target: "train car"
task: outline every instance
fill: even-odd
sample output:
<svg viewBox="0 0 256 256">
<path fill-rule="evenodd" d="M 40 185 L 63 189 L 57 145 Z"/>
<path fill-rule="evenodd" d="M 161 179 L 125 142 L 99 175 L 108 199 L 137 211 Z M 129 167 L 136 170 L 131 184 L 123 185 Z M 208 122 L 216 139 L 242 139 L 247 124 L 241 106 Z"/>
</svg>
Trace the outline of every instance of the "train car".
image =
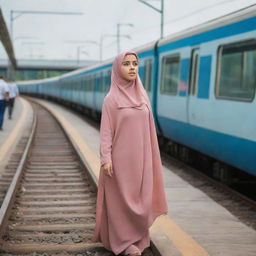
<svg viewBox="0 0 256 256">
<path fill-rule="evenodd" d="M 256 25 L 255 6 L 223 17 L 193 29 L 189 29 L 186 33 L 177 34 L 164 39 L 158 44 L 157 51 L 159 67 L 156 109 L 156 114 L 163 136 L 191 148 L 250 173 L 256 176 L 256 107 L 255 95 L 256 79 Z M 225 179 L 229 174 L 224 165 L 215 174 Z"/>
<path fill-rule="evenodd" d="M 173 154 L 189 161 L 203 161 L 207 157 L 206 169 L 219 179 L 229 182 L 232 178 L 232 166 L 256 177 L 256 102 L 255 98 L 256 78 L 256 7 L 252 6 L 238 11 L 187 30 L 169 36 L 159 41 L 135 49 L 140 58 L 140 75 L 147 91 L 152 104 L 160 143 L 167 144 Z M 102 63 L 72 72 L 53 79 L 19 83 L 20 91 L 24 93 L 30 93 L 67 102 L 99 119 L 102 105 L 103 98 L 109 89 L 112 59 Z"/>
</svg>

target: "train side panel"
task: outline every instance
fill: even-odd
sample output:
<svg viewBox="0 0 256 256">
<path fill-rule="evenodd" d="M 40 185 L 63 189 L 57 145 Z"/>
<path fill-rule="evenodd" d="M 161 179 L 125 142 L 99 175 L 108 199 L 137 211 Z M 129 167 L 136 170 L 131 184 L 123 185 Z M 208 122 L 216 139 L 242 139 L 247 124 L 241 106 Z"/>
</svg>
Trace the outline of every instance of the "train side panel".
<svg viewBox="0 0 256 256">
<path fill-rule="evenodd" d="M 256 67 L 256 43 L 253 41 L 256 37 L 256 21 L 253 28 L 251 22 L 240 21 L 244 24 L 250 25 L 250 28 L 243 27 L 245 31 L 250 30 L 244 33 L 239 22 L 228 28 L 233 30 L 233 35 L 228 37 L 219 38 L 211 41 L 203 42 L 204 38 L 206 38 L 204 34 L 191 38 L 187 38 L 187 42 L 190 44 L 189 48 L 183 47 L 179 47 L 179 43 L 182 45 L 185 41 L 176 42 L 162 47 L 162 53 L 160 49 L 159 67 L 160 67 L 158 83 L 158 118 L 164 136 L 189 147 L 239 168 L 247 171 L 252 174 L 256 175 L 256 141 L 255 118 L 255 84 L 253 89 L 249 98 L 242 99 L 226 98 L 216 96 L 217 70 L 220 59 L 219 47 L 225 44 L 227 54 L 232 50 L 232 46 L 239 55 L 239 47 L 242 49 L 240 53 L 246 51 L 241 48 L 241 42 L 245 42 L 244 48 L 254 52 L 246 55 L 252 59 L 250 63 Z M 196 83 L 194 93 L 188 85 L 192 78 L 189 73 L 190 81 L 187 74 L 192 70 L 193 49 L 197 49 L 198 57 Z M 169 68 L 176 69 L 176 74 L 171 71 L 164 75 Z M 216 33 L 221 34 L 220 31 L 212 31 L 213 35 Z M 247 40 L 250 45 L 246 45 Z M 227 46 L 232 43 L 231 47 Z M 238 34 L 234 34 L 236 30 Z M 178 82 L 173 80 L 178 79 Z"/>
</svg>

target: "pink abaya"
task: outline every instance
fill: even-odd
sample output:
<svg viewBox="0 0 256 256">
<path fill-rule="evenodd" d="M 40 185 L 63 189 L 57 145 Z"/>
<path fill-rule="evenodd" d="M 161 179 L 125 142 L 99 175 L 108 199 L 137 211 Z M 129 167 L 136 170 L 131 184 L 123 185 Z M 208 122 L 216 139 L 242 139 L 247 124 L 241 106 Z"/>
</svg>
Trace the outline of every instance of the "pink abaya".
<svg viewBox="0 0 256 256">
<path fill-rule="evenodd" d="M 150 245 L 149 228 L 157 216 L 168 213 L 165 193 L 163 185 L 162 166 L 153 117 L 150 103 L 138 75 L 136 81 L 130 82 L 125 82 L 120 73 L 120 65 L 127 52 L 116 57 L 112 70 L 111 85 L 110 91 L 106 96 L 103 103 L 100 131 L 100 146 L 101 166 L 106 162 L 112 163 L 113 173 L 112 177 L 108 176 L 101 167 L 98 188 L 96 216 L 96 224 L 92 241 L 95 242 L 102 242 L 105 248 L 112 251 L 117 255 L 121 253 L 129 254 L 138 250 L 141 252 Z M 138 58 L 136 54 L 129 52 L 129 54 L 133 54 Z"/>
</svg>

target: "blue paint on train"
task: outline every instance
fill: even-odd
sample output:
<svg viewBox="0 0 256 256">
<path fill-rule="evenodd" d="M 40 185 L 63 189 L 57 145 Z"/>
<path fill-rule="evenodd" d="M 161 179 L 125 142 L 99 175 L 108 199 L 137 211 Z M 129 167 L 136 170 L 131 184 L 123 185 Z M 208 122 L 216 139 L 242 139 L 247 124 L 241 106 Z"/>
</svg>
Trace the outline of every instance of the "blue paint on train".
<svg viewBox="0 0 256 256">
<path fill-rule="evenodd" d="M 200 58 L 199 78 L 199 85 L 198 94 L 198 98 L 208 99 L 209 97 L 210 76 L 211 74 L 211 63 L 212 57 L 210 56 L 204 56 Z"/>
<path fill-rule="evenodd" d="M 169 136 L 167 137 L 173 137 L 178 142 L 192 148 L 197 150 L 214 158 L 217 158 L 227 163 L 231 163 L 235 166 L 243 170 L 246 170 L 252 174 L 255 174 L 256 142 L 222 133 L 181 122 L 160 116 L 158 116 L 159 120 L 161 121 L 164 132 Z"/>
<path fill-rule="evenodd" d="M 248 19 L 240 21 L 235 23 L 209 30 L 205 32 L 184 38 L 183 39 L 168 43 L 159 47 L 159 53 L 164 52 L 168 50 L 175 49 L 187 46 L 194 45 L 207 42 L 225 37 L 256 30 L 256 17 L 253 17 Z"/>
<path fill-rule="evenodd" d="M 179 96 L 185 97 L 186 96 L 187 96 L 188 85 L 189 81 L 189 73 L 190 59 L 182 59 L 181 62 L 181 72 L 180 77 L 179 92 Z"/>
<path fill-rule="evenodd" d="M 150 57 L 154 55 L 154 50 L 148 50 L 150 51 L 145 51 L 144 53 L 144 51 L 138 54 L 139 59 L 140 58 L 143 58 Z"/>
</svg>

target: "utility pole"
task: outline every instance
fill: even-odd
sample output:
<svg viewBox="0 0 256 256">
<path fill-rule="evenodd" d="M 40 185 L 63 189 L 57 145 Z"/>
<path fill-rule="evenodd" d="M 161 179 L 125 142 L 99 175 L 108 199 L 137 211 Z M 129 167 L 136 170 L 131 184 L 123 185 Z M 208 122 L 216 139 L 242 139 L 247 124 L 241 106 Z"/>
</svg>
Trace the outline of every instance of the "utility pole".
<svg viewBox="0 0 256 256">
<path fill-rule="evenodd" d="M 29 46 L 36 45 L 43 45 L 46 43 L 42 41 L 38 41 L 40 42 L 22 42 L 22 45 L 31 45 Z M 33 53 L 33 49 L 31 46 L 30 48 L 30 56 L 31 60 L 34 55 Z"/>
<path fill-rule="evenodd" d="M 120 52 L 120 26 L 128 26 L 133 27 L 134 25 L 130 23 L 118 23 L 117 26 L 117 54 L 121 53 Z"/>
<path fill-rule="evenodd" d="M 160 37 L 162 40 L 164 33 L 164 0 L 160 0 L 161 2 L 161 8 L 159 9 L 155 7 L 147 2 L 145 1 L 147 0 L 137 0 L 140 2 L 144 4 L 153 9 L 161 14 L 161 24 L 160 33 Z"/>
<path fill-rule="evenodd" d="M 100 62 L 102 62 L 103 56 L 103 42 L 104 38 L 109 37 L 117 37 L 117 35 L 115 34 L 104 34 L 102 35 L 101 36 L 99 45 L 100 49 Z M 119 37 L 125 37 L 129 39 L 130 39 L 132 38 L 128 35 L 119 35 Z"/>
<path fill-rule="evenodd" d="M 88 43 L 90 44 L 94 44 L 99 45 L 99 43 L 97 41 L 91 40 L 77 41 L 79 40 L 73 40 L 69 41 L 65 41 L 65 43 L 79 44 L 80 46 L 77 46 L 80 47 L 84 47 L 82 46 L 81 45 L 88 44 Z M 77 57 L 78 55 L 78 48 L 77 49 Z M 86 54 L 88 55 L 88 51 Z"/>
<path fill-rule="evenodd" d="M 77 66 L 79 66 L 80 60 L 80 53 L 82 52 L 86 54 L 88 56 L 89 55 L 88 52 L 83 50 L 81 52 L 81 48 L 85 47 L 83 46 L 78 46 L 77 49 Z"/>
<path fill-rule="evenodd" d="M 99 46 L 100 54 L 100 62 L 102 62 L 103 56 L 103 42 L 104 38 L 109 37 L 117 37 L 117 35 L 113 34 L 103 34 L 102 36 L 101 34 Z"/>
</svg>

